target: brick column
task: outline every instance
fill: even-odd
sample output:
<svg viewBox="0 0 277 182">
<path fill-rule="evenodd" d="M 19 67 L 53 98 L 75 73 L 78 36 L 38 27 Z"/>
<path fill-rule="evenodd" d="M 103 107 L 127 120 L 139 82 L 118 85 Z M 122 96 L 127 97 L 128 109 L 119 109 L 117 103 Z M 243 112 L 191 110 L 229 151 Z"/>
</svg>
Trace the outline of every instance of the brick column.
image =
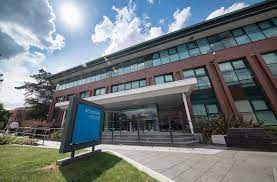
<svg viewBox="0 0 277 182">
<path fill-rule="evenodd" d="M 271 76 L 267 74 L 267 73 L 262 63 L 262 60 L 259 59 L 257 55 L 246 56 L 248 63 L 249 61 L 249 66 L 255 77 L 257 83 L 263 91 L 268 100 L 273 112 L 274 112 L 276 116 L 277 112 L 277 90 Z"/>
<path fill-rule="evenodd" d="M 224 115 L 227 115 L 234 114 L 238 116 L 238 112 L 235 106 L 234 100 L 229 89 L 224 80 L 223 76 L 220 71 L 219 67 L 217 63 L 208 63 L 206 66 L 210 80 L 217 98 L 219 104 L 222 112 L 223 112 Z"/>
<path fill-rule="evenodd" d="M 47 122 L 50 123 L 52 118 L 53 114 L 55 108 L 56 98 L 53 96 L 49 109 L 48 113 Z"/>
</svg>

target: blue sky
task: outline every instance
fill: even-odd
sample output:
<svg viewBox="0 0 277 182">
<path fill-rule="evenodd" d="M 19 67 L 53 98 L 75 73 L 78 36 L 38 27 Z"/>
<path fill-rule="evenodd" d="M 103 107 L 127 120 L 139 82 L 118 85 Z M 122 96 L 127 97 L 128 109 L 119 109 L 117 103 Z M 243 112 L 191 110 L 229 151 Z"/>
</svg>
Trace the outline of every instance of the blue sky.
<svg viewBox="0 0 277 182">
<path fill-rule="evenodd" d="M 2 55 L 0 58 L 0 72 L 5 74 L 4 81 L 0 87 L 0 101 L 8 108 L 12 108 L 22 106 L 24 102 L 24 93 L 13 88 L 20 85 L 25 81 L 31 81 L 29 75 L 35 73 L 38 69 L 43 68 L 48 71 L 54 73 L 83 63 L 92 60 L 101 56 L 176 30 L 200 22 L 205 21 L 207 17 L 212 18 L 262 1 L 260 0 L 176 0 L 100 0 L 30 0 L 26 1 L 22 0 L 13 0 L 2 2 L 0 9 L 0 52 Z"/>
</svg>

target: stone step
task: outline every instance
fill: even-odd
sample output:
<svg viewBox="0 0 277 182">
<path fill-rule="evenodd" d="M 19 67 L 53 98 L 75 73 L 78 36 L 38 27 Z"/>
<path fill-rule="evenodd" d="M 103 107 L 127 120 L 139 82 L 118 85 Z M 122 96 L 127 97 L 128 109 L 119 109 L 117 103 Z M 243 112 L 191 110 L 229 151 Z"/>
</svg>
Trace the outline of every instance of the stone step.
<svg viewBox="0 0 277 182">
<path fill-rule="evenodd" d="M 164 138 L 166 137 L 158 138 L 150 138 L 140 137 L 140 140 L 143 141 L 166 141 L 171 142 L 171 138 L 170 137 Z M 191 141 L 195 140 L 195 137 L 184 137 L 182 138 L 173 138 L 173 141 L 178 142 Z M 134 140 L 138 140 L 138 137 L 131 138 L 119 137 L 114 137 L 113 140 L 116 141 L 125 141 Z M 102 140 L 112 140 L 112 138 L 108 137 L 110 138 L 102 137 Z"/>
</svg>

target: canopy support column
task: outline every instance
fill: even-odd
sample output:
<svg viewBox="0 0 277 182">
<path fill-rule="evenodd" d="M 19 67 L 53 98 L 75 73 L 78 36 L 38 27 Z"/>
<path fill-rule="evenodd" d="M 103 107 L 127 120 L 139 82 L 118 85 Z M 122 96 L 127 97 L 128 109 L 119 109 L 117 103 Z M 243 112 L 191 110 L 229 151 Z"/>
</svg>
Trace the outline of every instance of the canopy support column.
<svg viewBox="0 0 277 182">
<path fill-rule="evenodd" d="M 190 112 L 189 110 L 187 101 L 185 93 L 182 93 L 183 100 L 184 104 L 187 117 L 189 125 L 191 132 L 191 134 L 194 134 L 194 131 L 192 122 Z"/>
</svg>

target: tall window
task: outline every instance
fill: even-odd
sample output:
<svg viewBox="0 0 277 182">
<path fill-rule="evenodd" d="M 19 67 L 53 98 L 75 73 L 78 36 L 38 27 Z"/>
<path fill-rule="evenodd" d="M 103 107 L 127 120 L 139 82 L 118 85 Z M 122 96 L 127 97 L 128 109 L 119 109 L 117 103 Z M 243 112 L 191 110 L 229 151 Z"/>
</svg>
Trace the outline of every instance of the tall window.
<svg viewBox="0 0 277 182">
<path fill-rule="evenodd" d="M 80 93 L 80 98 L 84 98 L 89 97 L 89 91 L 84 91 Z"/>
<path fill-rule="evenodd" d="M 229 85 L 234 85 L 239 84 L 247 86 L 250 85 L 255 85 L 252 74 L 246 66 L 243 60 L 237 60 L 239 61 L 235 61 L 223 63 L 219 64 L 220 69 L 223 75 L 225 82 Z"/>
<path fill-rule="evenodd" d="M 248 35 L 252 41 L 256 41 L 260 40 L 265 39 L 265 36 L 264 35 L 260 30 L 257 25 L 253 24 L 243 27 L 245 31 Z"/>
<path fill-rule="evenodd" d="M 170 82 L 174 81 L 173 80 L 173 75 L 171 74 L 166 74 L 164 75 L 156 76 L 155 78 L 155 82 L 156 84 L 160 84 Z"/>
<path fill-rule="evenodd" d="M 269 21 L 271 20 L 268 20 L 258 23 L 259 28 L 260 28 L 267 38 L 268 38 L 272 37 L 277 36 L 277 27 L 274 26 L 273 22 Z"/>
<path fill-rule="evenodd" d="M 199 89 L 203 89 L 210 88 L 211 86 L 209 78 L 206 73 L 206 70 L 203 68 L 200 68 L 196 69 L 192 69 L 183 71 L 183 74 L 185 79 L 190 78 L 195 78 L 197 79 L 197 83 L 196 87 Z"/>
<path fill-rule="evenodd" d="M 127 90 L 138 88 L 147 86 L 146 85 L 146 79 L 142 79 L 144 80 L 139 80 L 131 82 L 121 84 L 115 85 L 112 86 L 112 92 L 117 92 Z"/>
<path fill-rule="evenodd" d="M 274 53 L 270 53 L 262 55 L 263 58 L 265 62 L 269 68 L 272 74 L 272 75 L 277 76 L 277 52 L 272 52 Z"/>
<path fill-rule="evenodd" d="M 246 44 L 250 42 L 251 42 L 249 38 L 243 30 L 244 29 L 239 28 L 238 29 L 232 30 L 232 33 L 238 45 L 241 45 Z"/>
<path fill-rule="evenodd" d="M 105 94 L 106 92 L 106 88 L 104 87 L 102 88 L 95 89 L 94 95 L 96 96 Z"/>
</svg>

